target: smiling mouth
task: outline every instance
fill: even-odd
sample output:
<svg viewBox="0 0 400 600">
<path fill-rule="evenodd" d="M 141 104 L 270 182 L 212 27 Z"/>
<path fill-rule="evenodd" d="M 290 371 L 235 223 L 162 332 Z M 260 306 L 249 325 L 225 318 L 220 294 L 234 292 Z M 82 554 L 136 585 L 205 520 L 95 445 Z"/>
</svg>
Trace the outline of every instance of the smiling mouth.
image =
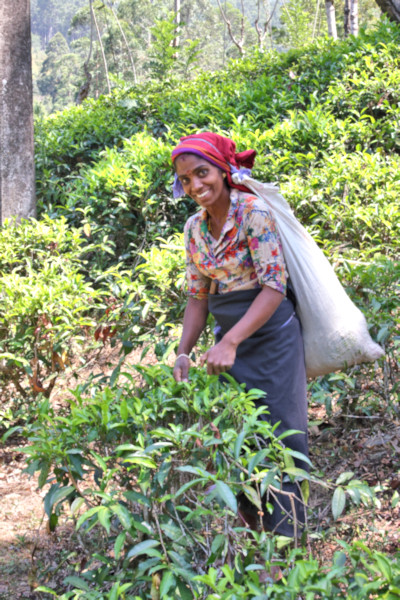
<svg viewBox="0 0 400 600">
<path fill-rule="evenodd" d="M 198 194 L 197 197 L 198 199 L 202 199 L 204 196 L 208 194 L 208 190 L 202 193 L 203 194 Z"/>
</svg>

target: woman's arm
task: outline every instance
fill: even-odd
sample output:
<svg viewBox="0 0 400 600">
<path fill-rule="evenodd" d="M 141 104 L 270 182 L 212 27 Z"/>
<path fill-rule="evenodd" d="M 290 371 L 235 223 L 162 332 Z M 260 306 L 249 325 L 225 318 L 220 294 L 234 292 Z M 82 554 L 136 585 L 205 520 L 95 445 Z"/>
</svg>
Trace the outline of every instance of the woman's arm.
<svg viewBox="0 0 400 600">
<path fill-rule="evenodd" d="M 190 296 L 185 310 L 183 322 L 183 331 L 179 346 L 177 351 L 177 355 L 184 354 L 189 354 L 193 347 L 196 343 L 206 324 L 208 313 L 208 299 L 197 299 Z M 187 381 L 190 361 L 185 357 L 181 357 L 176 361 L 173 372 L 173 375 L 176 381 Z"/>
<path fill-rule="evenodd" d="M 223 337 L 220 342 L 215 345 L 202 356 L 201 360 L 201 364 L 207 363 L 207 370 L 208 374 L 219 374 L 228 370 L 233 366 L 236 356 L 236 350 L 239 344 L 250 336 L 269 320 L 285 297 L 282 293 L 268 286 L 263 286 L 261 291 L 254 300 L 244 315 Z"/>
</svg>

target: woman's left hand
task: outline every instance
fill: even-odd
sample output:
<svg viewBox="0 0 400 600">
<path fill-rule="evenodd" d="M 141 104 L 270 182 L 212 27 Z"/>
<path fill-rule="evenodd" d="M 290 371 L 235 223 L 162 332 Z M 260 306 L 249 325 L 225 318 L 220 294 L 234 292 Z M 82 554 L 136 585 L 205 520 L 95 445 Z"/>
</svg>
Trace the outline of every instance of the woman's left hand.
<svg viewBox="0 0 400 600">
<path fill-rule="evenodd" d="M 234 364 L 236 356 L 236 346 L 223 338 L 221 341 L 204 353 L 200 360 L 200 364 L 203 366 L 206 361 L 207 363 L 207 374 L 211 375 L 213 374 L 218 375 L 229 370 Z"/>
</svg>

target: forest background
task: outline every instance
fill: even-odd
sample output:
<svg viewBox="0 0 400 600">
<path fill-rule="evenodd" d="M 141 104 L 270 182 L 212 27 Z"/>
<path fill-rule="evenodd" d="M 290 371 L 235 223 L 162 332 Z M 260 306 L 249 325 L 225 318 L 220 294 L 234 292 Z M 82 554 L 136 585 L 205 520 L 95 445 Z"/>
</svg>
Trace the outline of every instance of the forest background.
<svg viewBox="0 0 400 600">
<path fill-rule="evenodd" d="M 326 18 L 321 3 L 285 3 L 260 42 L 250 2 L 231 6 L 226 4 L 238 45 L 234 43 L 214 2 L 182 2 L 182 20 L 178 43 L 174 7 L 164 2 L 100 2 L 40 3 L 32 3 L 35 75 L 35 152 L 38 219 L 5 223 L 0 232 L 0 354 L 2 462 L 0 490 L 4 492 L 0 597 L 105 600 L 246 599 L 310 600 L 399 598 L 400 564 L 398 552 L 399 484 L 398 326 L 400 147 L 400 28 L 381 17 L 373 3 L 360 4 L 361 34 L 337 40 L 327 36 Z M 196 367 L 196 359 L 212 339 L 212 321 L 194 353 L 190 384 L 176 384 L 170 373 L 185 303 L 182 227 L 194 208 L 188 200 L 173 200 L 170 150 L 182 134 L 208 129 L 234 137 L 240 151 L 253 146 L 258 152 L 254 175 L 263 181 L 279 181 L 283 194 L 329 259 L 346 290 L 367 317 L 371 334 L 385 349 L 385 357 L 372 364 L 357 366 L 309 381 L 311 475 L 299 470 L 268 424 L 257 419 L 253 404 L 258 392 L 246 393 L 232 381 L 225 387 Z M 261 495 L 278 489 L 284 476 L 299 481 L 309 506 L 308 537 L 296 544 L 265 532 L 249 532 L 237 518 L 237 494 L 242 489 L 261 511 Z M 28 508 L 37 487 L 45 509 L 26 530 L 17 529 L 15 515 Z M 337 6 L 338 37 L 346 37 L 342 13 Z M 33 477 L 32 495 L 24 495 L 27 474 Z M 280 570 L 276 579 L 264 580 L 276 565 Z"/>
<path fill-rule="evenodd" d="M 217 0 L 194 0 L 190 2 L 155 0 L 121 0 L 117 2 L 109 0 L 74 0 L 64 3 L 53 0 L 32 0 L 31 7 L 32 15 L 34 86 L 35 105 L 37 113 L 59 110 L 75 102 L 87 82 L 83 68 L 86 62 L 92 81 L 89 95 L 96 98 L 118 86 L 148 82 L 154 79 L 167 79 L 172 75 L 190 78 L 203 69 L 210 71 L 223 69 L 229 59 L 236 58 L 255 46 L 262 50 L 276 49 L 281 51 L 300 46 L 328 33 L 325 3 L 317 0 L 246 0 L 224 1 L 218 6 Z M 379 20 L 381 12 L 374 0 L 361 0 L 358 6 L 358 27 L 371 27 Z M 335 3 L 338 35 L 344 37 L 344 0 Z M 179 7 L 179 32 L 174 10 Z"/>
</svg>

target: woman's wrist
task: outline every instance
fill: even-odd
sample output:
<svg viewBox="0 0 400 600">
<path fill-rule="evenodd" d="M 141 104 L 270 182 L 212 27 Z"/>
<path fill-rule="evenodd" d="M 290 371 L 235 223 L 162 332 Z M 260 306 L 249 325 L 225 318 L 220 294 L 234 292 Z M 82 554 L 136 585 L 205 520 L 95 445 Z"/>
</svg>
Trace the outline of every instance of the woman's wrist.
<svg viewBox="0 0 400 600">
<path fill-rule="evenodd" d="M 191 360 L 189 355 L 185 353 L 181 353 L 176 357 L 176 361 L 181 358 L 184 357 L 188 359 L 189 361 Z"/>
<path fill-rule="evenodd" d="M 240 339 L 236 339 L 235 333 L 230 330 L 225 334 L 221 340 L 222 341 L 230 345 L 235 351 L 242 340 Z"/>
</svg>

